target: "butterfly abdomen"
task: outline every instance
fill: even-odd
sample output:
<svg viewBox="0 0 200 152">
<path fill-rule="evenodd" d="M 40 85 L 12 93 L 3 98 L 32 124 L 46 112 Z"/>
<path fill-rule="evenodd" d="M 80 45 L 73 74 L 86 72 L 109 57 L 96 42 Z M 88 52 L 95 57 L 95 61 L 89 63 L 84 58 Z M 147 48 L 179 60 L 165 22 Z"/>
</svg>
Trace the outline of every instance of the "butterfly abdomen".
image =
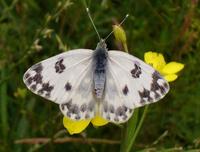
<svg viewBox="0 0 200 152">
<path fill-rule="evenodd" d="M 106 71 L 107 57 L 108 53 L 107 55 L 107 49 L 103 47 L 97 47 L 94 53 L 93 61 L 94 65 L 94 90 L 96 98 L 102 98 L 102 97 L 104 90 L 105 83 L 106 79 Z"/>
</svg>

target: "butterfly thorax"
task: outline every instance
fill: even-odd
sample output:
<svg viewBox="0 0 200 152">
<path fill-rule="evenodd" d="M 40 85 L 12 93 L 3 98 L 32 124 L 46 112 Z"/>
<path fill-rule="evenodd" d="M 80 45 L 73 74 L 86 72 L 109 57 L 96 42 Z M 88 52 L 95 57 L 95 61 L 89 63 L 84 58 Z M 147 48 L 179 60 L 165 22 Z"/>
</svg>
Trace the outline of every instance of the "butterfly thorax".
<svg viewBox="0 0 200 152">
<path fill-rule="evenodd" d="M 96 98 L 102 98 L 104 90 L 106 79 L 106 73 L 107 57 L 108 55 L 105 41 L 103 40 L 101 40 L 97 45 L 97 46 L 94 53 L 93 59 L 94 67 L 94 72 L 93 70 L 94 75 L 93 79 L 94 83 L 94 91 Z"/>
</svg>

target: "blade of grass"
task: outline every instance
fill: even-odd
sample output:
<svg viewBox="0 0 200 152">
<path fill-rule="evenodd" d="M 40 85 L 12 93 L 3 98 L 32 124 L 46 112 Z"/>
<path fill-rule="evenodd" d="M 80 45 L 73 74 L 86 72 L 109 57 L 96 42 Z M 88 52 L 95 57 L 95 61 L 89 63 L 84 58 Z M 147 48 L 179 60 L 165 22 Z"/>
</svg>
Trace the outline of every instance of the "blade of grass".
<svg viewBox="0 0 200 152">
<path fill-rule="evenodd" d="M 35 101 L 36 103 L 35 99 L 31 99 L 29 103 L 28 101 L 26 106 L 26 103 L 25 105 L 23 105 L 27 107 L 27 111 L 23 114 L 22 115 L 18 122 L 18 125 L 16 131 L 15 129 L 16 137 L 17 138 L 24 138 L 25 135 L 27 135 L 29 130 L 27 129 L 30 128 L 31 128 L 31 126 L 29 118 L 27 114 L 27 113 L 32 112 L 35 106 Z M 21 152 L 22 150 L 22 145 L 18 146 L 20 145 L 15 145 L 15 151 L 17 152 Z M 21 102 L 25 102 L 26 99 L 22 99 L 25 100 Z"/>
<path fill-rule="evenodd" d="M 2 129 L 1 129 L 4 142 L 6 142 L 8 129 L 8 118 L 7 113 L 8 115 L 7 110 L 7 101 L 8 103 L 7 98 L 7 83 L 5 83 L 0 86 L 1 90 L 0 89 L 1 93 L 1 95 L 0 99 L 1 97 L 0 107 L 1 111 L 0 109 L 1 113 L 0 113 L 1 115 L 1 119 Z M 1 79 L 5 78 L 6 76 L 6 69 L 4 69 L 6 68 L 2 69 L 1 74 Z"/>
<path fill-rule="evenodd" d="M 121 152 L 129 152 L 133 149 L 131 149 L 139 132 L 143 123 L 145 117 L 148 109 L 148 105 L 146 106 L 145 107 L 141 116 L 139 119 L 139 121 L 137 127 L 136 127 L 136 123 L 137 123 L 135 119 L 138 119 L 138 113 L 139 109 L 136 109 L 135 112 L 137 112 L 137 118 L 134 118 L 134 115 L 133 118 L 131 118 L 130 122 L 128 122 L 127 128 L 127 132 L 125 138 L 124 137 L 125 141 L 124 141 L 125 146 L 122 146 Z M 134 124 L 135 126 L 133 126 Z"/>
<path fill-rule="evenodd" d="M 130 118 L 130 119 L 126 125 L 124 129 L 123 138 L 122 137 L 121 149 L 120 147 L 121 152 L 124 152 L 126 148 L 129 144 L 129 143 L 131 140 L 132 136 L 134 133 L 137 125 L 138 119 L 139 109 L 135 109 L 134 113 L 133 114 L 132 118 Z"/>
</svg>

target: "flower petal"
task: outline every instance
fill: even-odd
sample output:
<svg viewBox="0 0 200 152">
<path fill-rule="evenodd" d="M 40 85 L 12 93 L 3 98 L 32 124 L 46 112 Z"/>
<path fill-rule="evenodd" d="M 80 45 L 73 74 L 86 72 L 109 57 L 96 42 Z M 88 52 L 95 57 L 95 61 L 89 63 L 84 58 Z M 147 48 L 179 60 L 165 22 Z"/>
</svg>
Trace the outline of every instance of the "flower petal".
<svg viewBox="0 0 200 152">
<path fill-rule="evenodd" d="M 144 56 L 144 58 L 145 62 L 151 65 L 157 70 L 158 70 L 160 73 L 163 67 L 164 67 L 166 63 L 164 58 L 162 54 L 154 52 L 146 52 Z"/>
<path fill-rule="evenodd" d="M 179 77 L 175 74 L 168 74 L 170 75 L 165 75 L 164 78 L 169 82 L 171 82 L 177 79 Z"/>
<path fill-rule="evenodd" d="M 164 68 L 162 69 L 162 73 L 167 74 L 174 74 L 180 71 L 184 68 L 184 64 L 176 62 L 171 62 L 167 64 L 166 64 Z"/>
<path fill-rule="evenodd" d="M 108 121 L 105 119 L 99 116 L 95 116 L 91 121 L 91 123 L 95 126 L 101 126 L 105 125 L 110 121 Z"/>
<path fill-rule="evenodd" d="M 72 120 L 67 117 L 63 117 L 63 124 L 64 126 L 72 136 L 72 134 L 77 134 L 83 131 L 89 124 L 91 120 L 90 119 L 86 120 L 82 120 L 76 121 Z"/>
</svg>

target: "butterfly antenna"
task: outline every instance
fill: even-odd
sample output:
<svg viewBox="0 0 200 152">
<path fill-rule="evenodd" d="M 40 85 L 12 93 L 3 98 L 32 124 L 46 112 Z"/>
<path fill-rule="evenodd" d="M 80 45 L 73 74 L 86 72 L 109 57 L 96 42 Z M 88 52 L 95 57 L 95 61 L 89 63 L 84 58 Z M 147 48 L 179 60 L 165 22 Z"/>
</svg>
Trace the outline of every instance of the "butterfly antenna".
<svg viewBox="0 0 200 152">
<path fill-rule="evenodd" d="M 88 14 L 90 20 L 98 36 L 99 40 L 101 40 L 101 38 L 99 32 L 98 32 L 96 27 L 91 16 L 90 12 L 88 7 L 87 6 L 86 10 Z"/>
<path fill-rule="evenodd" d="M 122 21 L 121 20 L 120 24 L 117 25 L 120 26 L 124 23 L 124 22 L 129 16 L 129 14 L 126 14 L 126 15 Z M 106 38 L 107 40 L 114 31 L 113 29 L 104 40 L 105 42 L 106 40 Z"/>
</svg>

